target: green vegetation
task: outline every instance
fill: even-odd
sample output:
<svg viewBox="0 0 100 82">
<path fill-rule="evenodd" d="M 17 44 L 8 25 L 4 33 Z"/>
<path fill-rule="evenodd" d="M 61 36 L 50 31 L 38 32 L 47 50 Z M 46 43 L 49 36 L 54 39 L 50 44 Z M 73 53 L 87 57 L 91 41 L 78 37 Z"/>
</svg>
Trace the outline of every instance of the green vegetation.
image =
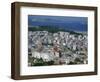
<svg viewBox="0 0 100 82">
<path fill-rule="evenodd" d="M 31 63 L 31 66 L 43 66 L 54 65 L 54 61 L 44 61 L 41 57 L 40 59 L 38 58 L 30 57 L 29 60 L 30 60 L 29 63 Z"/>
<path fill-rule="evenodd" d="M 79 33 L 73 31 L 67 30 L 63 28 L 54 26 L 32 26 L 34 27 L 29 27 L 28 30 L 31 31 L 47 31 L 51 33 L 55 33 L 61 31 L 65 32 L 69 32 L 70 34 L 74 34 L 78 35 L 82 34 L 81 35 L 83 34 Z"/>
<path fill-rule="evenodd" d="M 82 35 L 82 33 L 78 33 L 73 31 L 67 31 L 71 34 L 75 34 L 76 38 L 77 36 L 78 35 Z"/>
<path fill-rule="evenodd" d="M 29 27 L 29 29 L 27 30 L 32 31 L 47 31 L 53 33 L 59 32 L 60 31 L 64 31 L 64 29 L 60 28 L 58 29 L 57 27 L 51 26 L 53 27 L 49 26 L 37 26 L 39 27 L 35 26 L 33 27 Z"/>
<path fill-rule="evenodd" d="M 82 64 L 84 62 L 78 58 L 74 58 L 76 59 L 73 61 L 71 61 L 67 64 L 69 65 L 78 64 Z"/>
</svg>

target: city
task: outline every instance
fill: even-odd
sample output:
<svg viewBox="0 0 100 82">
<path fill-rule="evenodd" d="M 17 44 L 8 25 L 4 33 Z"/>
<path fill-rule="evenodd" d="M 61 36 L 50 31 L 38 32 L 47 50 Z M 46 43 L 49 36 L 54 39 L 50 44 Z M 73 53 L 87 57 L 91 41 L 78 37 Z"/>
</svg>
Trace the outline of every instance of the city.
<svg viewBox="0 0 100 82">
<path fill-rule="evenodd" d="M 86 32 L 76 32 L 66 31 L 50 32 L 46 30 L 44 32 L 43 30 L 37 31 L 33 31 L 29 30 L 28 33 L 28 66 L 40 66 L 57 65 L 68 65 L 83 64 L 87 64 L 88 62 L 88 55 L 87 51 L 88 53 L 87 47 L 88 49 L 88 41 L 87 37 L 88 37 Z"/>
</svg>

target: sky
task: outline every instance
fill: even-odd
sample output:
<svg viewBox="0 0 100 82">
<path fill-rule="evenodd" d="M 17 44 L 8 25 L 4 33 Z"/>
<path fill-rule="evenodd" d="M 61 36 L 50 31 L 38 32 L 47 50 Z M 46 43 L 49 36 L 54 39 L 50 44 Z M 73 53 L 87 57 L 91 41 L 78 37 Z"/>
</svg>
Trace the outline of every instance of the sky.
<svg viewBox="0 0 100 82">
<path fill-rule="evenodd" d="M 87 31 L 87 27 L 88 19 L 87 17 L 77 17 L 63 16 L 53 16 L 39 15 L 28 15 L 28 25 L 29 27 L 36 26 L 55 26 L 59 28 L 59 27 L 65 29 L 75 31 Z"/>
</svg>

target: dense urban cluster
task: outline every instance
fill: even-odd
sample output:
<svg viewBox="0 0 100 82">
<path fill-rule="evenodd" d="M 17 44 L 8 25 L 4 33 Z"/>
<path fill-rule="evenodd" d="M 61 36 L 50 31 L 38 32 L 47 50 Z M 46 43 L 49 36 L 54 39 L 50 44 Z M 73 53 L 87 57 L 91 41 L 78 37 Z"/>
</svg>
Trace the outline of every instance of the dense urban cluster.
<svg viewBox="0 0 100 82">
<path fill-rule="evenodd" d="M 60 31 L 55 33 L 53 33 L 46 31 L 29 31 L 28 34 L 28 65 L 31 66 L 38 65 L 36 66 L 41 65 L 39 66 L 44 65 L 64 65 L 81 64 L 87 64 L 88 62 L 88 58 L 87 49 L 88 49 L 87 47 L 88 43 L 87 38 L 87 33 L 84 32 L 80 33 L 75 33 L 75 32 L 73 33 Z"/>
</svg>

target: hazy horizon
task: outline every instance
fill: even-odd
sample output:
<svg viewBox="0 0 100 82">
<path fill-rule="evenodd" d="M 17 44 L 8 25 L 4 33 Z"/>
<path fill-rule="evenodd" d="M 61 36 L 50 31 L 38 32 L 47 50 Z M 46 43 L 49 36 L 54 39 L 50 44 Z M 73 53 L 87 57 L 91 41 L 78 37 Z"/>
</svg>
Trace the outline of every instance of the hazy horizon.
<svg viewBox="0 0 100 82">
<path fill-rule="evenodd" d="M 60 28 L 58 27 L 65 29 L 65 30 L 68 29 L 66 30 L 80 31 L 87 31 L 88 29 L 87 28 L 88 18 L 86 17 L 78 17 L 64 16 L 48 16 L 44 15 L 46 16 L 40 15 L 28 15 L 28 27 L 32 26 L 30 27 L 35 26 L 51 26 L 55 27 L 53 26 Z"/>
</svg>

